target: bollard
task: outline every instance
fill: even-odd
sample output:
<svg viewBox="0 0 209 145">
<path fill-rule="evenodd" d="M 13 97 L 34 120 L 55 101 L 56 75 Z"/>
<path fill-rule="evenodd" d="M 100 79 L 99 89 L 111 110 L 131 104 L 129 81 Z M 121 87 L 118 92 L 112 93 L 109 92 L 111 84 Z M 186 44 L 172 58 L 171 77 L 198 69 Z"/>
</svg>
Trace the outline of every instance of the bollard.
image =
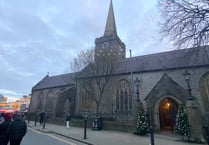
<svg viewBox="0 0 209 145">
<path fill-rule="evenodd" d="M 87 138 L 86 136 L 88 135 L 86 135 L 87 133 L 87 123 L 88 115 L 88 111 L 86 111 L 83 113 L 84 123 L 84 139 L 88 139 Z"/>
<path fill-rule="evenodd" d="M 151 145 L 154 145 L 154 137 L 153 128 L 151 124 L 150 127 L 150 135 Z"/>
<path fill-rule="evenodd" d="M 28 125 L 30 122 L 30 118 L 31 114 L 29 112 L 28 114 Z"/>
<path fill-rule="evenodd" d="M 87 139 L 86 135 L 87 123 L 87 119 L 85 117 L 84 122 L 84 139 Z"/>
<path fill-rule="evenodd" d="M 149 128 L 150 136 L 150 140 L 151 144 L 149 145 L 154 145 L 155 144 L 154 141 L 154 133 L 152 123 L 152 115 L 151 117 L 150 113 L 148 113 L 146 114 L 148 121 Z"/>
<path fill-rule="evenodd" d="M 45 126 L 47 118 L 47 114 L 45 112 L 44 116 L 43 127 L 44 130 L 45 128 Z"/>
<path fill-rule="evenodd" d="M 36 113 L 34 125 L 35 127 L 37 123 L 37 119 L 38 115 Z"/>
</svg>

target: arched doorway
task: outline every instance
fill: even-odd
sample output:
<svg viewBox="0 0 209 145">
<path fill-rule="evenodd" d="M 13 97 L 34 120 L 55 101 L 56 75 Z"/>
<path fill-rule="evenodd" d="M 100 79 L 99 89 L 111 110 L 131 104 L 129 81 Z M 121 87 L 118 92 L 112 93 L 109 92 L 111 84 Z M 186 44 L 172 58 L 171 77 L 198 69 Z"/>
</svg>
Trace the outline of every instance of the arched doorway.
<svg viewBox="0 0 209 145">
<path fill-rule="evenodd" d="M 68 89 L 60 94 L 56 103 L 56 118 L 60 118 L 64 117 L 66 113 L 71 113 L 69 114 L 74 115 L 75 109 L 75 102 L 76 88 L 74 87 L 69 89 Z"/>
<path fill-rule="evenodd" d="M 160 103 L 159 110 L 160 125 L 160 129 L 163 131 L 172 131 L 172 133 L 174 128 L 175 122 L 175 120 L 178 109 L 178 103 L 173 99 L 169 97 L 164 98 Z"/>
</svg>

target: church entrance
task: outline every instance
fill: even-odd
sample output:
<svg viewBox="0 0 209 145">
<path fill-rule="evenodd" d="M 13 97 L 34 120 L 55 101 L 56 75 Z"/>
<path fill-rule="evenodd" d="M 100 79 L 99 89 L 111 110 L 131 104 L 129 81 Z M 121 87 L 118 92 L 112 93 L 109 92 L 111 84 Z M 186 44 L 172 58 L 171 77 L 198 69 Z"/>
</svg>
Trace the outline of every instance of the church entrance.
<svg viewBox="0 0 209 145">
<path fill-rule="evenodd" d="M 169 97 L 167 97 L 163 99 L 160 103 L 159 110 L 160 126 L 161 131 L 169 131 L 173 132 L 174 127 L 175 123 L 175 120 L 178 109 L 178 103 L 173 99 Z"/>
</svg>

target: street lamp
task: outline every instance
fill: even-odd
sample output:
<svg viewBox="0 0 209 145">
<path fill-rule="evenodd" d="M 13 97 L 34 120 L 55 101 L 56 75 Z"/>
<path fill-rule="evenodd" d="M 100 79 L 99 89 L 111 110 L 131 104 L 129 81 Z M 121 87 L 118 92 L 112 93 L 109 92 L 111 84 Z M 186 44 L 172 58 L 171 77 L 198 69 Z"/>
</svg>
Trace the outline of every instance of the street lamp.
<svg viewBox="0 0 209 145">
<path fill-rule="evenodd" d="M 204 141 L 204 138 L 202 132 L 203 132 L 202 129 L 203 129 L 202 126 L 201 113 L 199 108 L 199 104 L 195 97 L 191 95 L 193 94 L 191 92 L 192 90 L 190 84 L 190 77 L 191 75 L 186 69 L 183 75 L 184 78 L 187 84 L 188 95 L 187 100 L 186 106 L 187 108 L 188 118 L 190 123 L 191 131 L 191 137 L 189 138 L 192 138 L 196 140 L 203 141 Z"/>
<path fill-rule="evenodd" d="M 190 79 L 191 73 L 189 73 L 186 69 L 185 72 L 184 71 L 183 76 L 187 84 L 187 88 L 189 95 L 187 99 L 190 100 L 195 100 L 195 99 L 192 95 L 191 91 L 192 91 L 190 84 Z"/>
<path fill-rule="evenodd" d="M 139 91 L 140 81 L 137 76 L 135 80 L 134 79 L 134 83 L 136 86 L 136 100 L 138 103 L 139 99 Z"/>
<path fill-rule="evenodd" d="M 152 118 L 153 120 L 151 113 L 150 109 L 151 111 L 150 106 L 149 104 L 148 106 L 147 115 L 148 123 L 149 127 L 150 137 L 151 144 L 149 145 L 154 145 L 154 134 L 153 127 Z"/>
</svg>

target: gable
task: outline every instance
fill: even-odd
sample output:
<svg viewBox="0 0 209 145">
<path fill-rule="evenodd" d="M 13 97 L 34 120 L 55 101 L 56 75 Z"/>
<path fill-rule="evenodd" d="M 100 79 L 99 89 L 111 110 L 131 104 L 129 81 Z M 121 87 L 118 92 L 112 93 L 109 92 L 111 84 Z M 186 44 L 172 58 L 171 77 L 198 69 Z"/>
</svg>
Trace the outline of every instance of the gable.
<svg viewBox="0 0 209 145">
<path fill-rule="evenodd" d="M 160 98 L 165 96 L 167 95 L 172 96 L 178 98 L 178 100 L 181 100 L 182 102 L 186 102 L 186 98 L 187 94 L 186 90 L 183 88 L 176 82 L 172 79 L 165 73 L 159 81 L 147 96 L 145 99 L 147 102 L 147 103 L 151 103 L 151 104 L 153 103 L 158 101 L 156 100 L 160 100 Z"/>
</svg>

